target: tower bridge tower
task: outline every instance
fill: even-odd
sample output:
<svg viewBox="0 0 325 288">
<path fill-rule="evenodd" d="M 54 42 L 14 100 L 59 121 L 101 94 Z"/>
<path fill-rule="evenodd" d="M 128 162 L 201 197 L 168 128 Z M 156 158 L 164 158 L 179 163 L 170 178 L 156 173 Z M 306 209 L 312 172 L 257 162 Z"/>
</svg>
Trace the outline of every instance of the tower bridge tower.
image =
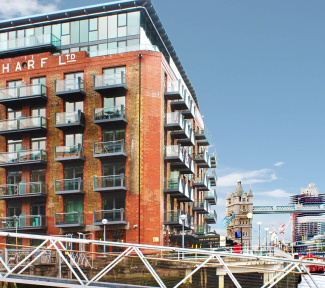
<svg viewBox="0 0 325 288">
<path fill-rule="evenodd" d="M 241 229 L 242 233 L 242 240 L 243 246 L 249 246 L 249 235 L 252 235 L 251 230 L 249 234 L 249 230 L 249 220 L 246 215 L 253 212 L 253 195 L 251 189 L 249 190 L 248 194 L 244 191 L 240 180 L 238 180 L 235 192 L 230 195 L 228 194 L 226 200 L 226 215 L 228 220 L 233 214 L 235 214 L 234 218 L 230 222 L 227 227 L 227 237 L 241 245 L 241 239 L 235 239 L 235 232 Z"/>
</svg>

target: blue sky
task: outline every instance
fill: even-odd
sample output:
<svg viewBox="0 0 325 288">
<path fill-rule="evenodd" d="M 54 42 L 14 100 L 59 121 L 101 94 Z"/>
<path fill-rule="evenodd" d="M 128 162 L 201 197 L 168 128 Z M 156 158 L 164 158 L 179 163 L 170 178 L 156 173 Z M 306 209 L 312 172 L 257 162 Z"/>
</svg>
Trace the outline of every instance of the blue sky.
<svg viewBox="0 0 325 288">
<path fill-rule="evenodd" d="M 300 193 L 300 187 L 306 187 L 311 182 L 315 183 L 321 193 L 325 192 L 323 180 L 325 161 L 323 149 L 325 145 L 324 128 L 324 52 L 325 2 L 320 0 L 308 1 L 292 1 L 284 0 L 262 1 L 258 0 L 234 1 L 152 0 L 161 20 L 196 91 L 204 120 L 212 135 L 212 149 L 216 149 L 218 157 L 218 207 L 218 225 L 225 214 L 225 198 L 227 192 L 233 192 L 238 178 L 242 179 L 243 189 L 248 191 L 251 184 L 255 205 L 287 204 L 289 194 Z M 13 0 L 3 2 L 0 8 L 0 15 L 15 16 L 102 3 L 104 1 L 91 1 L 79 0 L 43 2 L 39 0 Z M 286 223 L 290 215 L 272 217 L 255 215 L 253 222 L 262 221 L 262 228 Z"/>
</svg>

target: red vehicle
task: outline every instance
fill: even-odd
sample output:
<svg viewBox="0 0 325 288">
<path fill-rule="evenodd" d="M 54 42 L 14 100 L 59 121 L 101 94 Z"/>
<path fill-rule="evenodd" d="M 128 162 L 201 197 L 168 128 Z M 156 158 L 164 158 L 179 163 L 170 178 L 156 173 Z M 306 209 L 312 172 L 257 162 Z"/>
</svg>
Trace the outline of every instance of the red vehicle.
<svg viewBox="0 0 325 288">
<path fill-rule="evenodd" d="M 301 261 L 302 260 L 305 260 L 310 261 L 315 263 L 316 264 L 306 265 L 306 266 L 309 270 L 310 273 L 324 273 L 325 271 L 325 266 L 321 266 L 317 265 L 316 266 L 317 262 L 321 262 L 324 263 L 324 259 L 319 257 L 313 257 L 313 255 L 311 254 L 307 254 L 307 257 L 302 257 Z"/>
</svg>

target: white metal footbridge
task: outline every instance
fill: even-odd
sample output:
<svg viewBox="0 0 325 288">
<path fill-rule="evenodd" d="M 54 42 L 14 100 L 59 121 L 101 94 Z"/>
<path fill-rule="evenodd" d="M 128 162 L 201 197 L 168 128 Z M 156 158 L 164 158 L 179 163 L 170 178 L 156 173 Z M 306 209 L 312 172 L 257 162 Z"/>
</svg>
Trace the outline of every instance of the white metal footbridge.
<svg viewBox="0 0 325 288">
<path fill-rule="evenodd" d="M 259 250 L 257 254 L 249 253 L 240 254 L 221 251 L 202 249 L 184 249 L 172 247 L 132 244 L 116 242 L 45 236 L 15 233 L 0 232 L 3 240 L 7 237 L 16 238 L 17 244 L 22 239 L 36 239 L 40 241 L 40 245 L 36 247 L 17 245 L 11 250 L 13 244 L 0 243 L 2 250 L 0 258 L 0 281 L 18 283 L 56 287 L 83 288 L 89 287 L 96 288 L 125 288 L 158 287 L 164 288 L 191 287 L 200 288 L 207 287 L 251 287 L 272 288 L 284 281 L 294 287 L 303 282 L 317 288 L 325 287 L 315 280 L 307 267 L 312 262 L 297 260 L 285 253 L 272 254 Z M 103 253 L 103 246 L 106 246 L 107 250 L 116 252 Z M 316 265 L 325 266 L 325 261 Z"/>
<path fill-rule="evenodd" d="M 290 213 L 305 213 L 303 214 L 310 213 L 325 213 L 325 206 L 323 205 L 308 205 L 294 204 L 296 205 L 280 206 L 253 206 L 253 213 L 256 214 L 271 214 Z"/>
</svg>

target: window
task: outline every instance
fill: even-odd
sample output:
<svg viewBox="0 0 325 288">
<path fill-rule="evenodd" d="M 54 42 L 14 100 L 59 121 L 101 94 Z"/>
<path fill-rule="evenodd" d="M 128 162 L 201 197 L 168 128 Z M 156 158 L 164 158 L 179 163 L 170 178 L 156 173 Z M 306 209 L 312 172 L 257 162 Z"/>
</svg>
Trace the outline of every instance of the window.
<svg viewBox="0 0 325 288">
<path fill-rule="evenodd" d="M 121 162 L 111 163 L 106 163 L 102 165 L 103 169 L 103 176 L 117 175 L 124 174 L 125 174 L 125 161 L 119 161 Z"/>
<path fill-rule="evenodd" d="M 83 83 L 80 83 L 80 86 L 82 87 L 79 87 L 79 83 L 78 78 L 82 79 L 83 81 L 84 77 L 84 73 L 83 72 L 79 72 L 77 73 L 73 73 L 65 74 L 65 81 L 66 79 L 65 87 L 66 91 L 72 90 L 76 90 L 80 88 L 83 87 Z"/>
<path fill-rule="evenodd" d="M 77 112 L 79 110 L 82 112 L 84 112 L 84 102 L 82 101 L 78 101 L 80 102 L 65 102 L 65 111 L 68 112 Z"/>
<path fill-rule="evenodd" d="M 98 39 L 98 18 L 94 18 L 89 20 L 89 41 L 97 41 Z"/>
<path fill-rule="evenodd" d="M 31 182 L 39 182 L 46 183 L 46 169 L 35 169 L 31 171 Z"/>
<path fill-rule="evenodd" d="M 7 183 L 8 185 L 12 185 L 19 184 L 22 180 L 22 171 L 8 171 L 7 176 Z M 8 186 L 7 190 L 7 194 L 10 195 L 18 194 L 17 193 L 17 186 Z"/>
<path fill-rule="evenodd" d="M 30 149 L 35 150 L 46 150 L 46 137 L 43 137 L 39 138 L 32 138 L 31 143 L 32 148 Z"/>
<path fill-rule="evenodd" d="M 41 84 L 46 85 L 46 77 L 38 77 L 40 78 L 35 78 L 31 79 L 31 83 L 32 85 L 37 84 Z"/>
<path fill-rule="evenodd" d="M 136 35 L 140 34 L 140 12 L 130 12 L 132 13 L 128 13 L 127 16 L 128 25 L 127 29 L 128 29 L 127 33 L 129 36 L 132 35 Z"/>
<path fill-rule="evenodd" d="M 75 134 L 66 134 L 65 137 L 65 143 L 66 141 L 65 145 L 68 146 L 75 146 L 79 144 L 83 145 L 83 134 L 79 133 Z"/>
<path fill-rule="evenodd" d="M 125 208 L 125 195 L 120 193 L 116 194 L 109 194 L 102 197 L 102 204 L 103 210 L 108 210 Z"/>
<path fill-rule="evenodd" d="M 31 109 L 31 116 L 34 117 L 35 117 L 39 116 L 46 117 L 46 108 L 44 107 L 35 107 Z"/>
<path fill-rule="evenodd" d="M 87 42 L 88 42 L 89 28 L 89 24 L 88 20 L 89 19 L 80 21 L 80 43 Z"/>
<path fill-rule="evenodd" d="M 32 203 L 31 204 L 31 215 L 46 215 L 46 203 L 41 199 L 33 199 Z M 34 222 L 36 220 L 35 218 Z"/>
<path fill-rule="evenodd" d="M 71 22 L 71 44 L 76 44 L 80 42 L 79 39 L 80 39 L 79 34 L 80 34 L 79 30 L 80 31 L 79 27 L 80 21 L 73 21 L 75 22 Z"/>
<path fill-rule="evenodd" d="M 117 15 L 111 15 L 113 16 L 108 16 L 108 37 L 109 39 L 116 38 L 117 36 Z"/>
<path fill-rule="evenodd" d="M 17 152 L 21 150 L 22 148 L 22 140 L 8 140 L 8 144 L 7 142 L 8 148 L 8 152 Z"/>
<path fill-rule="evenodd" d="M 22 111 L 20 110 L 13 110 L 10 108 L 8 108 L 7 113 L 7 119 L 11 120 L 13 119 L 17 119 L 21 117 L 22 115 Z"/>
<path fill-rule="evenodd" d="M 17 200 L 13 201 L 8 201 L 7 204 L 7 217 L 18 216 L 21 214 L 21 209 L 22 203 L 21 205 L 21 200 Z"/>
<path fill-rule="evenodd" d="M 125 129 L 120 129 L 122 130 L 115 130 L 103 131 L 103 141 L 106 142 L 112 141 L 125 140 Z"/>
<path fill-rule="evenodd" d="M 99 23 L 98 28 L 99 36 L 99 40 L 103 40 L 107 39 L 108 35 L 108 20 L 107 16 L 103 17 L 98 18 Z"/>
<path fill-rule="evenodd" d="M 64 211 L 65 213 L 78 212 L 83 212 L 84 207 L 83 206 L 83 198 L 77 197 L 79 198 L 71 197 L 67 197 L 64 202 Z"/>
<path fill-rule="evenodd" d="M 72 179 L 79 178 L 83 179 L 83 166 L 75 166 L 71 167 L 65 167 L 64 172 L 64 179 Z"/>
<path fill-rule="evenodd" d="M 8 81 L 7 83 L 7 87 L 10 88 L 14 88 L 18 87 L 22 85 L 22 80 L 16 80 L 14 81 Z"/>
</svg>

